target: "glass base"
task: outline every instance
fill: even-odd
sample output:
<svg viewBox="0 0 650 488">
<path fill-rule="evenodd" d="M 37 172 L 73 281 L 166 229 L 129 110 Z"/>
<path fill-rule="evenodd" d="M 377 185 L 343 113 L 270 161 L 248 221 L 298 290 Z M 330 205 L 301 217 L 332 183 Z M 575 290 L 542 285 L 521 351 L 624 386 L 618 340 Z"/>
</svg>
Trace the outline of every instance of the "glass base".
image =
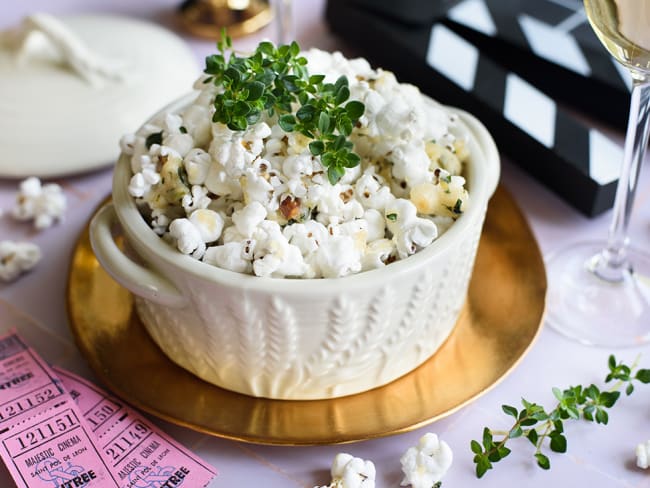
<svg viewBox="0 0 650 488">
<path fill-rule="evenodd" d="M 617 267 L 607 267 L 603 255 L 603 250 L 606 246 L 606 242 L 589 242 L 572 245 L 546 257 L 546 264 L 548 280 L 547 309 L 546 322 L 559 333 L 584 344 L 608 347 L 627 347 L 641 345 L 650 341 L 650 254 L 627 248 L 625 264 Z"/>
</svg>

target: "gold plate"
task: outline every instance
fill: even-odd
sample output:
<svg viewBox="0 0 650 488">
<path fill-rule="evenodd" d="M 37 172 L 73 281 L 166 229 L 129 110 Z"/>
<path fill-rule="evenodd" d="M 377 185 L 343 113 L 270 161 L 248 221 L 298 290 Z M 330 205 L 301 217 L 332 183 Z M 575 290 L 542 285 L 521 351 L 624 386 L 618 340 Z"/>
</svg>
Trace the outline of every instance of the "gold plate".
<svg viewBox="0 0 650 488">
<path fill-rule="evenodd" d="M 152 341 L 135 313 L 131 294 L 111 279 L 98 263 L 90 246 L 87 227 L 83 232 L 74 251 L 67 292 L 71 329 L 81 352 L 99 378 L 120 397 L 146 412 L 192 429 L 220 437 L 265 444 L 298 445 L 343 443 L 389 435 L 413 429 L 452 413 L 492 388 L 514 368 L 531 346 L 541 327 L 545 305 L 546 279 L 543 260 L 530 228 L 510 195 L 500 186 L 490 202 L 466 303 L 453 333 L 438 352 L 416 370 L 389 384 L 360 394 L 334 399 L 306 401 L 272 400 L 252 397 L 228 391 L 204 382 L 170 361 Z"/>
</svg>

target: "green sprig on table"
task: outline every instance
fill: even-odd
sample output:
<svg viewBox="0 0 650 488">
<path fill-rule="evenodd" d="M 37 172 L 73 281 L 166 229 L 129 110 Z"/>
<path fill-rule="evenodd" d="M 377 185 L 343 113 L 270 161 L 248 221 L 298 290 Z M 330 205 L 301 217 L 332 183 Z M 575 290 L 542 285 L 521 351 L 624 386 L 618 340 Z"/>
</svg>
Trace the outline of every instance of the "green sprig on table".
<svg viewBox="0 0 650 488">
<path fill-rule="evenodd" d="M 509 405 L 502 405 L 503 412 L 515 419 L 512 427 L 506 431 L 491 430 L 486 426 L 483 431 L 482 441 L 472 440 L 470 446 L 474 456 L 473 460 L 476 466 L 476 474 L 479 479 L 489 470 L 493 468 L 493 464 L 507 457 L 512 450 L 506 446 L 508 441 L 517 438 L 526 438 L 535 447 L 534 456 L 539 467 L 550 470 L 550 461 L 548 456 L 542 452 L 547 443 L 551 451 L 563 454 L 567 449 L 567 441 L 564 425 L 564 421 L 581 419 L 606 425 L 609 419 L 608 410 L 612 408 L 620 397 L 623 389 L 628 396 L 633 393 L 636 381 L 645 384 L 650 383 L 650 369 L 637 369 L 637 362 L 630 366 L 618 362 L 612 354 L 608 361 L 609 372 L 605 379 L 605 383 L 615 382 L 609 389 L 603 390 L 595 385 L 570 387 L 564 390 L 553 388 L 553 393 L 558 402 L 554 409 L 547 412 L 542 406 L 522 398 L 522 410 Z"/>
<path fill-rule="evenodd" d="M 334 184 L 344 175 L 345 169 L 357 166 L 361 159 L 353 150 L 353 145 L 349 138 L 355 125 L 366 110 L 364 104 L 356 100 L 348 101 L 350 94 L 348 78 L 340 76 L 335 83 L 324 83 L 325 76 L 320 74 L 310 75 L 306 67 L 307 58 L 300 56 L 300 47 L 295 41 L 288 45 L 276 46 L 269 42 L 261 42 L 251 56 L 241 57 L 232 52 L 227 56 L 232 47 L 231 39 L 223 34 L 217 45 L 219 53 L 207 56 L 205 73 L 211 75 L 205 80 L 223 88 L 223 92 L 216 95 L 214 102 L 215 111 L 213 121 L 225 124 L 232 130 L 241 131 L 258 122 L 265 111 L 270 116 L 278 115 L 278 123 L 285 132 L 299 132 L 310 139 L 309 148 L 312 155 L 320 156 L 322 165 L 326 168 L 329 181 Z"/>
</svg>

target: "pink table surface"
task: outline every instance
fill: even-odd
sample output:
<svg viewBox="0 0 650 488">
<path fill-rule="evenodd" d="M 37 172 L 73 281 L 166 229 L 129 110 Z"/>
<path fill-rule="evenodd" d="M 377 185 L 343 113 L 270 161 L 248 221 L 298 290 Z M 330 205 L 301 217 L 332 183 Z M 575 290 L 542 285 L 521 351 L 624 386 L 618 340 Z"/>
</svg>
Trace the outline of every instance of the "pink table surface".
<svg viewBox="0 0 650 488">
<path fill-rule="evenodd" d="M 263 484 L 269 488 L 308 487 L 329 483 L 329 467 L 334 454 L 343 451 L 373 461 L 378 470 L 376 487 L 380 488 L 397 487 L 401 479 L 399 456 L 426 432 L 435 432 L 450 444 L 454 452 L 454 463 L 444 480 L 444 487 L 556 486 L 635 487 L 650 486 L 650 473 L 636 468 L 634 450 L 637 443 L 650 439 L 650 387 L 639 387 L 632 397 L 621 400 L 611 413 L 609 425 L 604 427 L 581 422 L 567 423 L 568 453 L 563 455 L 550 454 L 553 469 L 544 472 L 534 465 L 530 443 L 520 440 L 513 445 L 514 452 L 483 479 L 476 480 L 469 445 L 470 439 L 479 439 L 484 425 L 503 429 L 509 425 L 500 408 L 502 403 L 517 404 L 522 396 L 548 406 L 554 404 L 551 388 L 602 381 L 609 350 L 585 347 L 567 340 L 546 326 L 532 349 L 515 370 L 490 392 L 453 415 L 409 433 L 347 445 L 291 448 L 254 445 L 211 437 L 156 420 L 161 427 L 216 467 L 220 474 L 209 487 L 251 487 Z M 43 260 L 33 272 L 10 284 L 0 284 L 0 329 L 18 321 L 28 339 L 48 359 L 92 378 L 72 341 L 65 309 L 65 287 L 71 253 L 75 240 L 96 206 L 110 191 L 111 167 L 93 173 L 56 179 L 65 189 L 69 204 L 64 223 L 37 234 L 29 225 L 15 222 L 9 217 L 0 218 L 0 239 L 31 240 L 43 248 Z M 577 240 L 605 236 L 611 213 L 592 219 L 585 218 L 505 159 L 502 182 L 513 195 L 527 217 L 544 254 Z M 0 7 L 0 28 L 13 24 L 28 12 L 41 11 L 56 13 L 88 11 L 118 13 L 152 20 L 175 28 L 173 9 L 180 2 L 173 0 L 138 2 L 127 0 L 23 0 L 1 2 Z M 315 46 L 326 49 L 346 47 L 329 33 L 323 19 L 324 0 L 295 0 L 296 36 L 303 47 Z M 648 248 L 650 241 L 650 174 L 646 165 L 635 206 L 631 237 L 637 246 Z M 17 181 L 0 178 L 0 209 L 10 210 L 16 193 Z M 619 357 L 631 362 L 638 353 L 644 353 L 641 363 L 650 368 L 650 346 L 616 351 Z M 200 64 L 214 43 L 185 37 Z M 235 42 L 238 48 L 252 47 L 263 37 L 273 37 L 274 29 L 268 28 L 258 34 Z M 0 486 L 12 486 L 8 476 L 0 468 Z M 614 133 L 613 137 L 620 142 L 621 134 Z"/>
</svg>

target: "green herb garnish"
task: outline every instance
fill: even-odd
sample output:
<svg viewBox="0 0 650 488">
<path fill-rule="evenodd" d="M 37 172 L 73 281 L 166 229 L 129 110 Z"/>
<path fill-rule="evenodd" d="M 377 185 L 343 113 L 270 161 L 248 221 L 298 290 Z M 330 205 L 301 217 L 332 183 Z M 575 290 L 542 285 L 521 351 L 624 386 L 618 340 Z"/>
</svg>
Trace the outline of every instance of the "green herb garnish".
<svg viewBox="0 0 650 488">
<path fill-rule="evenodd" d="M 318 74 L 310 75 L 306 69 L 307 59 L 299 55 L 301 47 L 295 42 L 277 47 L 269 42 L 262 42 L 250 57 L 241 57 L 232 51 L 227 58 L 226 52 L 232 48 L 231 38 L 222 34 L 222 38 L 217 45 L 219 53 L 207 57 L 205 73 L 211 76 L 205 81 L 223 87 L 223 92 L 216 95 L 214 102 L 215 111 L 213 121 L 225 124 L 232 130 L 243 130 L 259 121 L 265 111 L 270 116 L 277 115 L 279 124 L 285 132 L 299 132 L 312 140 L 309 144 L 310 154 L 321 157 L 321 163 L 326 167 L 329 181 L 334 184 L 343 176 L 345 169 L 357 166 L 361 158 L 352 151 L 353 144 L 348 139 L 355 125 L 366 109 L 362 102 L 349 100 L 350 92 L 347 78 L 343 75 L 334 83 L 324 83 L 325 76 Z"/>
<path fill-rule="evenodd" d="M 551 451 L 563 454 L 567 449 L 567 441 L 564 429 L 564 421 L 581 419 L 607 425 L 609 417 L 607 410 L 614 406 L 620 396 L 623 386 L 628 397 L 634 390 L 634 380 L 645 384 L 650 383 L 650 369 L 637 369 L 637 360 L 631 367 L 619 362 L 611 355 L 608 362 L 609 372 L 604 383 L 616 380 L 612 387 L 603 391 L 593 384 L 586 387 L 576 386 L 563 390 L 553 388 L 553 393 L 558 402 L 554 409 L 548 412 L 540 405 L 521 399 L 523 407 L 521 410 L 509 405 L 501 405 L 504 413 L 514 418 L 515 422 L 508 431 L 497 431 L 484 427 L 481 444 L 476 440 L 471 441 L 471 450 L 475 455 L 473 460 L 476 465 L 476 474 L 479 479 L 497 462 L 508 456 L 511 451 L 506 445 L 508 441 L 519 437 L 528 439 L 535 447 L 534 456 L 539 467 L 550 470 L 550 459 L 542 451 L 547 440 Z M 500 436 L 499 440 L 493 437 Z"/>
<path fill-rule="evenodd" d="M 192 185 L 190 185 L 186 169 L 182 166 L 179 166 L 177 172 L 179 178 L 183 185 L 189 188 Z"/>
<path fill-rule="evenodd" d="M 389 220 L 395 222 L 397 219 L 397 214 L 393 213 L 389 214 L 387 214 L 386 217 Z"/>
<path fill-rule="evenodd" d="M 454 206 L 452 210 L 453 213 L 458 214 L 458 215 L 463 213 L 461 209 L 462 203 L 463 203 L 461 199 L 457 199 Z"/>
</svg>

